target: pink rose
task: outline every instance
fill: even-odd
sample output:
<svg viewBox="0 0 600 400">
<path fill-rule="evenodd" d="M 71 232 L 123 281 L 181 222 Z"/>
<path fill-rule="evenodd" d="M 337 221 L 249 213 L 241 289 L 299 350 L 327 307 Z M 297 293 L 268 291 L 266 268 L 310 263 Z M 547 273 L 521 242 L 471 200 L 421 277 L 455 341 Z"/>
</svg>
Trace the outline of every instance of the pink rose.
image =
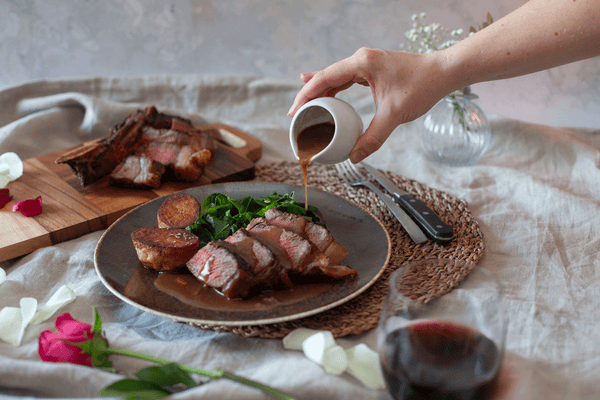
<svg viewBox="0 0 600 400">
<path fill-rule="evenodd" d="M 49 330 L 42 331 L 39 337 L 39 346 L 38 350 L 40 358 L 44 361 L 51 362 L 64 362 L 89 366 L 92 366 L 92 357 L 80 348 L 72 345 L 66 342 L 80 343 L 88 341 L 93 337 L 92 328 L 90 324 L 80 322 L 76 320 L 68 313 L 64 313 L 56 318 L 55 325 L 58 332 L 52 332 Z"/>
</svg>

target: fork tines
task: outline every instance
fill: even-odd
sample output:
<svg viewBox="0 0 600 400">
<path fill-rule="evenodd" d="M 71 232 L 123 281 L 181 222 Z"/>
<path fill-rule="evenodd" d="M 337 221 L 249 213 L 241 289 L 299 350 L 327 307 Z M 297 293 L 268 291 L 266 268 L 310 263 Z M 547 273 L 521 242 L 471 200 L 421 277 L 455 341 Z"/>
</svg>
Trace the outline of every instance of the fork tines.
<svg viewBox="0 0 600 400">
<path fill-rule="evenodd" d="M 358 182 L 365 179 L 364 175 L 362 175 L 348 159 L 346 161 L 336 164 L 335 167 L 338 173 L 342 179 L 348 183 L 353 183 Z"/>
</svg>

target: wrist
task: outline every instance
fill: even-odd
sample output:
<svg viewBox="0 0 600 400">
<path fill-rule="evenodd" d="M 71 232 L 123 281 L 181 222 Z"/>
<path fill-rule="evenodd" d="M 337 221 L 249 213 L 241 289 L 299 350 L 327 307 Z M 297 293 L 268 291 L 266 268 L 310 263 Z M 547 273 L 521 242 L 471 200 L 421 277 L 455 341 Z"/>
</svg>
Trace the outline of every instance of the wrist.
<svg viewBox="0 0 600 400">
<path fill-rule="evenodd" d="M 446 93 L 445 95 L 464 88 L 477 82 L 472 79 L 473 75 L 470 71 L 467 65 L 461 62 L 460 58 L 456 51 L 455 45 L 451 47 L 434 53 L 438 66 L 440 79 L 443 83 L 442 86 Z"/>
</svg>

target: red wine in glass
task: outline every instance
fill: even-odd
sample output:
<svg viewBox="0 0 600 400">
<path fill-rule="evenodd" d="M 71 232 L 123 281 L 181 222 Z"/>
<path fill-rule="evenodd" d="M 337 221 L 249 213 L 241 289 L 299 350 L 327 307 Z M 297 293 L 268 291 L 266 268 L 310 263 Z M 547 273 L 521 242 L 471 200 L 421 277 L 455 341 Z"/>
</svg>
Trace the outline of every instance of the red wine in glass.
<svg viewBox="0 0 600 400">
<path fill-rule="evenodd" d="M 416 323 L 391 332 L 385 338 L 381 356 L 382 368 L 389 391 L 396 400 L 437 399 L 451 400 L 458 399 L 486 399 L 494 385 L 501 365 L 502 355 L 493 341 L 472 328 L 454 323 L 438 321 Z"/>
</svg>

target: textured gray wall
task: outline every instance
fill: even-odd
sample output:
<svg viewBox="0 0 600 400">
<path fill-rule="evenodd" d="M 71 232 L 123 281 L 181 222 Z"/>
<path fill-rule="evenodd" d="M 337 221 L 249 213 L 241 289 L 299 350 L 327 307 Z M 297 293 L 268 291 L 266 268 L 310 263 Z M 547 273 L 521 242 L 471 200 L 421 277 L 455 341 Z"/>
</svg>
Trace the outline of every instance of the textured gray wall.
<svg viewBox="0 0 600 400">
<path fill-rule="evenodd" d="M 0 88 L 33 80 L 85 76 L 191 73 L 243 74 L 298 79 L 298 73 L 318 69 L 350 55 L 362 45 L 399 50 L 406 31 L 410 28 L 412 14 L 425 11 L 428 20 L 452 28 L 467 28 L 483 21 L 488 10 L 496 20 L 523 4 L 523 0 L 487 1 L 475 0 L 407 0 L 401 1 L 381 0 L 225 1 L 91 0 L 87 1 L 45 0 L 14 1 L 0 0 Z M 550 125 L 600 127 L 600 57 L 523 77 L 474 85 L 473 90 L 480 96 L 479 105 L 488 113 Z"/>
</svg>

